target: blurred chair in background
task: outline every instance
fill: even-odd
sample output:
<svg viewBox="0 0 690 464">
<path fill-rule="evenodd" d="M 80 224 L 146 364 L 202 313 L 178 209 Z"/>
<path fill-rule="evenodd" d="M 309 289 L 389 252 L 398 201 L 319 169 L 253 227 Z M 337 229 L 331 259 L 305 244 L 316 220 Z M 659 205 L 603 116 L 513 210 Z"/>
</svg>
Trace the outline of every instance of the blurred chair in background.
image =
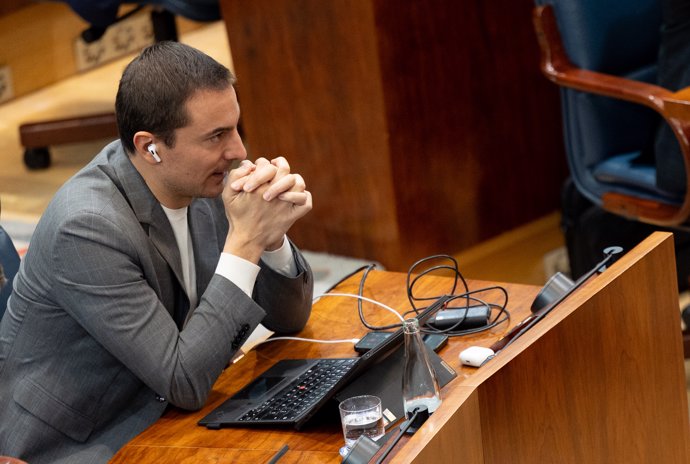
<svg viewBox="0 0 690 464">
<path fill-rule="evenodd" d="M 220 19 L 220 10 L 217 0 L 145 0 L 140 2 L 117 0 L 65 0 L 72 10 L 91 25 L 82 34 L 82 38 L 88 43 L 98 40 L 103 36 L 108 27 L 136 13 L 146 6 L 153 6 L 151 13 L 151 21 L 155 41 L 170 40 L 178 40 L 175 16 L 178 15 L 194 21 L 206 22 Z M 38 169 L 47 168 L 50 164 L 50 146 L 68 143 L 83 142 L 117 136 L 118 132 L 114 113 L 109 112 L 47 121 L 30 122 L 20 125 L 20 142 L 25 149 L 24 162 L 29 169 Z M 118 16 L 120 8 L 124 3 L 137 6 L 125 14 Z"/>
<path fill-rule="evenodd" d="M 680 290 L 687 289 L 690 282 L 690 190 L 688 186 L 690 159 L 690 89 L 679 89 L 690 76 L 690 61 L 683 56 L 690 51 L 690 28 L 678 35 L 679 12 L 685 12 L 690 27 L 690 3 L 678 0 L 537 0 L 533 18 L 541 50 L 541 69 L 549 79 L 560 86 L 565 147 L 571 175 L 563 190 L 563 224 L 573 278 L 578 278 L 599 261 L 604 247 L 615 244 L 630 249 L 655 229 L 674 232 L 678 281 Z M 686 358 L 690 353 L 690 331 L 685 332 Z"/>
<path fill-rule="evenodd" d="M 568 221 L 580 221 L 586 215 L 609 218 L 615 226 L 603 223 L 596 231 L 596 219 L 574 232 L 588 235 L 582 241 L 596 242 L 592 237 L 600 234 L 603 240 L 615 240 L 628 249 L 654 229 L 675 230 L 680 251 L 690 245 L 690 237 L 686 232 L 690 206 L 687 171 L 690 158 L 690 101 L 683 99 L 682 94 L 657 85 L 658 61 L 662 24 L 662 6 L 660 0 L 633 0 L 626 2 L 611 0 L 537 0 L 534 19 L 542 54 L 542 70 L 547 77 L 561 87 L 563 124 L 566 150 L 572 182 L 564 188 L 564 218 L 566 222 L 566 234 L 574 277 L 582 274 L 600 259 L 600 247 L 595 256 L 575 250 L 579 237 L 567 236 Z M 659 124 L 668 128 L 675 137 L 676 151 L 654 153 L 654 140 Z M 688 266 L 686 264 L 680 283 L 687 287 Z M 590 211 L 593 204 L 596 214 Z"/>
</svg>

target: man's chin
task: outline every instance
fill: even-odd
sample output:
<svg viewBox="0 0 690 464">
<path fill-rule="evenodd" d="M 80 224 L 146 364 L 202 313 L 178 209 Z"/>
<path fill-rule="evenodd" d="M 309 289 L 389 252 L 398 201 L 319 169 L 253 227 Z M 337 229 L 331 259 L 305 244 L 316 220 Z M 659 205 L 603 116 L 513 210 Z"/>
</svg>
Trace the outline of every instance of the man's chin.
<svg viewBox="0 0 690 464">
<path fill-rule="evenodd" d="M 222 187 L 221 189 L 212 191 L 210 189 L 206 191 L 201 193 L 198 198 L 215 198 L 220 197 L 223 191 Z"/>
<path fill-rule="evenodd" d="M 201 196 L 204 198 L 215 198 L 221 195 L 222 194 L 224 189 L 225 189 L 225 184 L 224 186 L 222 182 L 216 185 L 209 185 L 204 191 Z"/>
<path fill-rule="evenodd" d="M 200 195 L 200 197 L 205 198 L 215 198 L 221 195 L 225 187 L 224 177 L 214 176 L 209 180 L 211 180 L 206 186 L 204 190 Z"/>
</svg>

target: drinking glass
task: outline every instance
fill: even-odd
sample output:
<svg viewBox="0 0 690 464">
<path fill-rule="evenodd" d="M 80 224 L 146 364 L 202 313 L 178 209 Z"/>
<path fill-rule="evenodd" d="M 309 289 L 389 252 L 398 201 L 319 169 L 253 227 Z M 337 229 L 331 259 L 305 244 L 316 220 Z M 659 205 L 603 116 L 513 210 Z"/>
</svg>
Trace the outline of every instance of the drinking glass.
<svg viewBox="0 0 690 464">
<path fill-rule="evenodd" d="M 372 395 L 363 395 L 349 398 L 341 402 L 339 406 L 341 421 L 345 442 L 345 446 L 340 450 L 340 454 L 344 456 L 348 453 L 356 441 L 360 436 L 365 435 L 371 439 L 376 440 L 385 434 L 384 423 L 380 398 Z"/>
</svg>

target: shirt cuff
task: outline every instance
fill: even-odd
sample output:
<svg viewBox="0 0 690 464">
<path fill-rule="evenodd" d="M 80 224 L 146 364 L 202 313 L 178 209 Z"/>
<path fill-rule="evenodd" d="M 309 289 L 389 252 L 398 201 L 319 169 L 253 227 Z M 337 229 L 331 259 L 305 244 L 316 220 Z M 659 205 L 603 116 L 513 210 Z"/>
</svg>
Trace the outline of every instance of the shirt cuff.
<svg viewBox="0 0 690 464">
<path fill-rule="evenodd" d="M 223 252 L 220 256 L 215 273 L 224 277 L 233 283 L 251 298 L 260 267 L 249 261 L 231 254 Z M 296 262 L 292 253 L 292 249 L 286 236 L 284 236 L 283 244 L 277 250 L 271 251 L 265 251 L 262 255 L 262 260 L 272 269 L 288 277 L 295 277 L 298 273 Z"/>
<path fill-rule="evenodd" d="M 283 275 L 289 277 L 294 277 L 298 275 L 297 265 L 293 255 L 291 246 L 286 236 L 284 236 L 283 244 L 278 249 L 271 251 L 264 251 L 262 255 L 262 259 L 270 268 Z"/>
<path fill-rule="evenodd" d="M 224 277 L 232 282 L 251 298 L 256 279 L 260 270 L 259 266 L 249 261 L 231 254 L 223 252 L 220 256 L 215 273 Z"/>
</svg>

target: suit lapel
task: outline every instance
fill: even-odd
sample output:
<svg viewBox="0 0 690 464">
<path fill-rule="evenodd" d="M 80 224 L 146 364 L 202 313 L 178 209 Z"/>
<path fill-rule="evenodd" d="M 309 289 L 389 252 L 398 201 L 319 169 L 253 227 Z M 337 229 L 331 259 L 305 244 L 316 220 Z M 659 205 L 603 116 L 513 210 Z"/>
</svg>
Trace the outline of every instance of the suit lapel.
<svg viewBox="0 0 690 464">
<path fill-rule="evenodd" d="M 164 259 L 168 266 L 172 271 L 177 282 L 173 286 L 174 301 L 172 303 L 172 309 L 171 314 L 178 328 L 181 330 L 188 315 L 190 302 L 188 296 L 185 291 L 180 255 L 171 225 L 167 217 L 158 203 L 157 208 L 153 208 L 151 215 L 152 220 L 149 225 L 149 238 L 160 255 Z M 170 271 L 166 270 L 163 272 L 167 273 Z M 170 313 L 170 307 L 168 309 Z"/>
<path fill-rule="evenodd" d="M 139 173 L 130 161 L 129 157 L 120 146 L 117 150 L 110 154 L 110 164 L 115 170 L 113 181 L 122 192 L 143 228 L 148 234 L 152 244 L 172 272 L 176 279 L 178 289 L 184 288 L 180 254 L 177 246 L 172 228 L 168 219 L 159 203 L 155 198 Z M 168 274 L 169 270 L 160 268 L 156 270 L 158 277 Z M 184 297 L 188 307 L 188 301 L 184 292 L 178 290 Z M 176 308 L 168 307 L 168 311 L 177 311 Z M 159 285 L 166 284 L 159 278 Z M 178 306 L 180 301 L 176 301 L 173 305 Z"/>
<path fill-rule="evenodd" d="M 189 212 L 189 228 L 192 240 L 196 271 L 197 271 L 197 294 L 201 295 L 206 288 L 213 274 L 218 258 L 219 249 L 217 241 L 217 232 L 213 224 L 213 221 L 209 214 L 208 207 L 204 202 L 196 200 L 190 205 Z"/>
<path fill-rule="evenodd" d="M 218 260 L 219 250 L 218 237 L 214 221 L 210 214 L 208 205 L 205 201 L 195 200 L 190 204 L 188 218 L 195 263 L 196 275 L 197 294 L 200 298 L 203 293 L 206 289 L 214 273 Z M 187 319 L 191 316 L 192 310 L 187 315 Z"/>
<path fill-rule="evenodd" d="M 160 206 L 160 205 L 152 211 L 152 220 L 149 224 L 149 236 L 153 244 L 172 270 L 180 285 L 184 288 L 183 281 L 184 283 L 181 262 L 181 258 L 170 222 Z"/>
</svg>

